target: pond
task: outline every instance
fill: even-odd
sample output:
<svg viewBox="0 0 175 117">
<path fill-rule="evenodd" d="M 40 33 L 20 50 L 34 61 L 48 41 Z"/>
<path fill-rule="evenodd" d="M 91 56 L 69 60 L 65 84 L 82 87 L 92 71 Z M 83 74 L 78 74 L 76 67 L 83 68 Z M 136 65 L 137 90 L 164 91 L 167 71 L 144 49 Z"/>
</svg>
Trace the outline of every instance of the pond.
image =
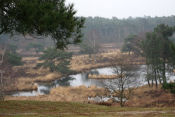
<svg viewBox="0 0 175 117">
<path fill-rule="evenodd" d="M 92 79 L 88 78 L 88 74 L 90 73 L 91 74 L 110 75 L 113 75 L 114 73 L 113 69 L 110 67 L 107 67 L 103 68 L 93 69 L 87 72 L 81 73 L 74 75 L 70 75 L 67 77 L 62 78 L 58 80 L 52 81 L 54 82 L 44 83 L 38 83 L 38 90 L 36 91 L 23 91 L 15 92 L 11 95 L 14 96 L 33 96 L 49 94 L 51 89 L 56 87 L 63 86 L 71 86 L 76 87 L 74 86 L 79 86 L 83 85 L 88 87 L 89 86 L 105 87 L 105 83 L 104 85 L 105 80 L 110 80 L 108 79 Z M 148 83 L 145 80 L 145 65 L 141 65 L 138 71 L 136 71 L 137 73 L 136 79 L 137 81 L 135 82 L 139 83 L 139 86 L 142 86 Z M 173 76 L 172 75 L 169 79 L 174 81 L 175 77 Z"/>
</svg>

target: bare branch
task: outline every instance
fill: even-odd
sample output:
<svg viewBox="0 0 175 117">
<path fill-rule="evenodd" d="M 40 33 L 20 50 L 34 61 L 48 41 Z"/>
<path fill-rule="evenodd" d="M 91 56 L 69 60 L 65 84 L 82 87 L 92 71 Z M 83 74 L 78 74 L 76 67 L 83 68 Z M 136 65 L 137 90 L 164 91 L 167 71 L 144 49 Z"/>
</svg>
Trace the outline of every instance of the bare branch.
<svg viewBox="0 0 175 117">
<path fill-rule="evenodd" d="M 120 103 L 121 106 L 124 106 L 125 102 L 130 98 L 134 89 L 132 85 L 134 84 L 132 83 L 137 83 L 135 78 L 136 74 L 134 71 L 135 71 L 137 67 L 131 63 L 130 56 L 121 54 L 119 57 L 114 60 L 112 64 L 113 64 L 112 69 L 113 67 L 113 73 L 118 76 L 117 79 L 105 81 L 106 88 L 107 88 L 110 93 L 111 97 L 112 95 L 114 99 L 115 98 L 117 97 L 117 99 L 116 101 Z"/>
</svg>

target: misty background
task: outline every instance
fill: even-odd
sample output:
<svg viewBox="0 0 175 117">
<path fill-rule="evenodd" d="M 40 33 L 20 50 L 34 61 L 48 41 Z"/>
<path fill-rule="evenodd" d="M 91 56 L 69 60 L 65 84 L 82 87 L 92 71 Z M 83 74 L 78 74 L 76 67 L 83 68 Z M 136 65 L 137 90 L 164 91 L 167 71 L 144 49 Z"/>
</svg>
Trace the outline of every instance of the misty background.
<svg viewBox="0 0 175 117">
<path fill-rule="evenodd" d="M 147 32 L 151 32 L 158 24 L 165 24 L 171 26 L 175 26 L 175 9 L 174 5 L 175 1 L 173 0 L 153 0 L 155 1 L 147 0 L 105 0 L 66 0 L 66 4 L 74 3 L 74 7 L 77 12 L 77 16 L 82 16 L 86 19 L 84 28 L 83 29 L 83 36 L 82 38 L 83 42 L 94 42 L 99 45 L 102 45 L 103 49 L 105 44 L 111 44 L 115 48 L 121 48 L 125 39 L 126 38 L 131 35 L 143 35 Z M 47 37 L 43 37 L 48 39 L 44 39 L 40 40 L 31 38 L 31 40 L 25 40 L 22 35 L 16 35 L 12 37 L 8 35 L 0 35 L 1 42 L 15 43 L 19 48 L 24 48 L 31 43 L 37 43 L 41 44 L 46 47 L 54 45 L 53 41 Z M 15 41 L 20 39 L 24 41 Z M 76 48 L 70 48 L 73 49 L 78 49 Z"/>
</svg>

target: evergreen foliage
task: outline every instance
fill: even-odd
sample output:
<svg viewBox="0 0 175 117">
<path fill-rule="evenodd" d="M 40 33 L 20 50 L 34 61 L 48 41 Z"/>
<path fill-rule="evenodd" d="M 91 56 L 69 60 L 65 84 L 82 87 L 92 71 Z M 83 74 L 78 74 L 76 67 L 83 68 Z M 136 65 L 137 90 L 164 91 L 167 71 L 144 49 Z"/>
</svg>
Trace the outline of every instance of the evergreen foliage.
<svg viewBox="0 0 175 117">
<path fill-rule="evenodd" d="M 18 66 L 23 64 L 22 59 L 22 57 L 16 52 L 17 48 L 17 46 L 13 44 L 8 44 L 7 49 L 5 55 L 5 63 L 11 64 L 13 66 Z"/>
<path fill-rule="evenodd" d="M 27 47 L 27 49 L 33 49 L 31 48 L 35 49 L 36 53 L 42 52 L 44 50 L 44 46 L 42 44 L 36 43 L 30 43 Z"/>
<path fill-rule="evenodd" d="M 48 49 L 44 51 L 44 53 L 40 58 L 40 60 L 44 60 L 44 62 L 39 64 L 38 63 L 38 67 L 39 67 L 43 66 L 45 68 L 49 68 L 51 72 L 59 72 L 64 75 L 67 74 L 68 74 L 72 71 L 69 68 L 70 62 L 71 56 L 72 58 L 72 53 L 66 52 L 62 50 L 59 50 L 55 48 L 48 48 Z"/>
<path fill-rule="evenodd" d="M 166 83 L 168 84 L 163 84 L 162 87 L 163 89 L 168 90 L 172 93 L 175 94 L 175 83 Z"/>
<path fill-rule="evenodd" d="M 8 63 L 14 66 L 18 66 L 23 64 L 22 61 L 22 57 L 20 56 L 16 53 L 12 53 L 8 52 L 7 54 L 6 52 L 6 58 Z"/>
<path fill-rule="evenodd" d="M 156 85 L 157 88 L 158 86 L 158 84 L 167 84 L 167 77 L 166 73 L 172 73 L 175 67 L 175 61 L 174 63 L 175 55 L 175 45 L 172 38 L 174 32 L 174 28 L 164 24 L 157 25 L 152 32 L 149 32 L 145 35 L 141 37 L 137 36 L 130 36 L 124 40 L 123 51 L 133 52 L 135 54 L 139 53 L 141 56 L 145 58 L 146 62 L 146 72 L 147 70 L 146 77 L 146 81 L 148 82 L 149 86 L 154 85 L 154 81 Z"/>
<path fill-rule="evenodd" d="M 142 49 L 143 55 L 146 59 L 147 69 L 147 75 L 151 76 L 153 77 L 148 79 L 152 79 L 152 83 L 154 78 L 157 87 L 157 81 L 159 78 L 159 83 L 161 83 L 166 84 L 167 82 L 166 72 L 172 72 L 174 68 L 174 57 L 175 51 L 171 48 L 175 46 L 174 45 L 173 42 L 168 38 L 173 35 L 174 30 L 173 28 L 163 24 L 161 24 L 156 27 L 153 32 L 147 33 L 146 38 L 146 39 L 142 41 Z"/>
<path fill-rule="evenodd" d="M 66 45 L 73 43 L 79 43 L 82 36 L 81 29 L 83 26 L 84 22 L 84 18 L 80 18 L 75 16 L 76 12 L 73 8 L 73 4 L 65 5 L 65 0 L 1 0 L 0 3 L 0 34 L 6 33 L 17 34 L 19 33 L 24 35 L 24 36 L 28 34 L 31 36 L 35 37 L 42 36 L 49 36 L 53 39 L 55 40 L 57 48 L 61 48 L 62 49 L 66 47 Z"/>
<path fill-rule="evenodd" d="M 96 43 L 92 41 L 91 42 L 87 41 L 84 41 L 84 42 L 80 44 L 80 53 L 83 54 L 88 54 L 89 56 L 90 58 L 91 56 L 91 55 L 96 53 L 99 52 L 100 46 Z"/>
<path fill-rule="evenodd" d="M 131 35 L 129 36 L 126 38 L 125 37 L 124 43 L 122 49 L 123 52 L 130 52 L 128 53 L 132 52 L 136 52 L 137 48 L 137 42 L 136 44 L 137 39 L 136 41 L 137 37 L 136 35 Z"/>
</svg>

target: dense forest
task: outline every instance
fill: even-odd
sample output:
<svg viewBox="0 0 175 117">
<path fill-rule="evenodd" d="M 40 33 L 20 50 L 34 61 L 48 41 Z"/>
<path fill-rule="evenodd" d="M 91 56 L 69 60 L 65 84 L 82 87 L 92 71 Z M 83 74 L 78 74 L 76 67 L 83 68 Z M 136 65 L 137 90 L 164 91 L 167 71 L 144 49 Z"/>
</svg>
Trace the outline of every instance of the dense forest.
<svg viewBox="0 0 175 117">
<path fill-rule="evenodd" d="M 144 33 L 153 31 L 154 28 L 159 24 L 165 24 L 170 26 L 174 26 L 175 24 L 175 16 L 163 17 L 151 17 L 147 16 L 149 17 L 142 17 L 134 18 L 130 17 L 126 19 L 119 19 L 115 17 L 111 19 L 104 18 L 100 17 L 96 17 L 92 18 L 93 17 L 87 17 L 85 21 L 85 25 L 83 29 L 83 35 L 82 40 L 89 41 L 96 40 L 96 41 L 98 44 L 103 43 L 108 43 L 115 42 L 119 44 L 124 42 L 124 39 L 128 37 L 130 35 L 135 35 L 144 34 Z M 24 47 L 30 43 L 32 39 L 33 41 L 33 37 L 30 37 L 26 42 L 26 38 L 24 41 L 16 41 L 16 40 L 23 39 L 25 38 L 22 36 L 16 35 L 11 38 L 15 40 L 15 41 L 12 42 L 13 44 L 16 43 Z M 31 42 L 34 43 L 39 43 L 45 46 L 51 46 L 55 43 L 50 39 L 46 39 L 42 40 L 43 39 L 39 39 Z M 0 40 L 2 44 L 3 39 L 7 41 L 8 38 L 9 40 L 9 36 L 5 35 L 0 35 L 1 40 Z"/>
<path fill-rule="evenodd" d="M 114 42 L 123 42 L 124 39 L 130 35 L 138 35 L 139 33 L 143 33 L 153 31 L 154 27 L 155 27 L 159 24 L 165 24 L 170 26 L 174 26 L 175 24 L 175 16 L 163 17 L 151 17 L 147 16 L 149 17 L 142 17 L 134 18 L 130 17 L 126 19 L 119 19 L 115 17 L 114 17 L 111 19 L 104 18 L 98 17 L 93 17 L 95 18 L 90 17 L 86 18 L 85 26 L 84 31 L 84 37 L 86 41 L 86 39 L 93 40 L 98 40 L 98 41 L 103 43 Z"/>
</svg>

